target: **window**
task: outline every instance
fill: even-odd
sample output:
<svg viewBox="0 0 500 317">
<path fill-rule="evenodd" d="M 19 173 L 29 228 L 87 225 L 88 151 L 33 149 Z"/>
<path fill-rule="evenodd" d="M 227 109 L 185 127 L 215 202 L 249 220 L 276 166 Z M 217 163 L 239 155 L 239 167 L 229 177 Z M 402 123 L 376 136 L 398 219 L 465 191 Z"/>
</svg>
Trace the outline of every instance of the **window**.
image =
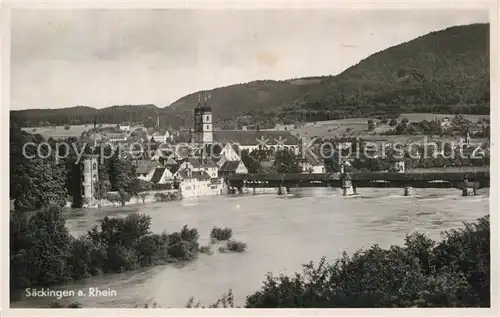
<svg viewBox="0 0 500 317">
<path fill-rule="evenodd" d="M 206 128 L 206 130 L 209 130 L 209 125 L 207 125 Z"/>
<path fill-rule="evenodd" d="M 209 121 L 210 119 L 210 117 L 208 116 L 206 116 L 206 121 Z"/>
<path fill-rule="evenodd" d="M 93 169 L 97 169 L 97 164 L 95 161 L 93 164 Z"/>
</svg>

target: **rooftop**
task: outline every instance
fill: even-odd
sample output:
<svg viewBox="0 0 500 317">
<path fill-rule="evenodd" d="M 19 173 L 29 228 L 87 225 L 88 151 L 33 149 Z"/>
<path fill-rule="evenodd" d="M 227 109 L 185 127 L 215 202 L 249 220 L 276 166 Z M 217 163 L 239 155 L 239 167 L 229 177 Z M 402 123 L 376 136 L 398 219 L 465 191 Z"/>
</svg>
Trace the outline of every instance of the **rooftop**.
<svg viewBox="0 0 500 317">
<path fill-rule="evenodd" d="M 243 146 L 256 146 L 262 144 L 269 146 L 275 146 L 281 144 L 287 146 L 300 144 L 300 140 L 289 132 L 287 131 L 266 131 L 248 130 L 244 131 L 240 130 L 218 130 L 214 132 L 214 141 L 220 143 L 225 143 L 229 142 L 236 143 Z"/>
</svg>

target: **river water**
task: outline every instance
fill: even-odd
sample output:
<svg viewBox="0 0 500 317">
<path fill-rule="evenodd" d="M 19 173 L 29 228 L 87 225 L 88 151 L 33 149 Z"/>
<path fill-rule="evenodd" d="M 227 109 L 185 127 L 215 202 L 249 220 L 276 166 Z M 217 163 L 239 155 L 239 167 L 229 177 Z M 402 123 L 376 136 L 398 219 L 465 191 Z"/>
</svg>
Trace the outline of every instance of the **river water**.
<svg viewBox="0 0 500 317">
<path fill-rule="evenodd" d="M 82 234 L 105 216 L 124 216 L 136 212 L 147 214 L 152 217 L 152 231 L 157 233 L 179 231 L 185 223 L 189 228 L 198 228 L 200 235 L 200 245 L 208 245 L 210 229 L 214 226 L 233 228 L 233 239 L 247 243 L 248 249 L 243 253 L 216 253 L 212 255 L 200 254 L 199 258 L 184 265 L 165 265 L 118 274 L 111 274 L 75 282 L 68 285 L 54 286 L 51 290 L 62 289 L 86 290 L 90 287 L 116 290 L 116 296 L 64 298 L 63 303 L 77 300 L 87 308 L 112 307 L 129 308 L 155 302 L 163 307 L 182 308 L 191 296 L 205 304 L 212 303 L 231 288 L 237 305 L 243 305 L 246 296 L 259 290 L 267 272 L 292 274 L 301 270 L 301 265 L 311 261 L 317 262 L 323 255 L 332 260 L 345 251 L 349 253 L 378 244 L 382 247 L 403 243 L 405 235 L 417 231 L 423 232 L 438 240 L 442 231 L 463 226 L 463 222 L 472 221 L 489 213 L 489 193 L 486 188 L 478 192 L 478 196 L 462 197 L 457 189 L 417 189 L 416 196 L 402 197 L 402 189 L 358 189 L 361 197 L 343 197 L 338 189 L 315 188 L 301 190 L 290 196 L 263 195 L 230 197 L 226 196 L 204 197 L 200 199 L 141 205 L 132 207 L 77 210 L 68 210 L 67 226 L 75 236 Z M 25 298 L 19 301 L 11 303 L 11 307 L 46 307 L 54 298 Z"/>
</svg>

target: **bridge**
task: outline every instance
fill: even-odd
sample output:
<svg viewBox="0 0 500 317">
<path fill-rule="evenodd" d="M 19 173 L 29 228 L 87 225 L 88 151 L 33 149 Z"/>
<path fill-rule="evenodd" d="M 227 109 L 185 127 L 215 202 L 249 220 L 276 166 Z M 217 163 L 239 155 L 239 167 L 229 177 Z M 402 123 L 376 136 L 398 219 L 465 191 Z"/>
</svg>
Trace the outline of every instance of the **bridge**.
<svg viewBox="0 0 500 317">
<path fill-rule="evenodd" d="M 234 174 L 226 178 L 226 182 L 230 188 L 240 190 L 245 187 L 250 188 L 277 188 L 289 192 L 291 188 L 302 187 L 334 187 L 343 189 L 346 196 L 351 190 L 355 194 L 357 188 L 369 187 L 384 188 L 405 188 L 405 195 L 410 193 L 413 188 L 456 188 L 462 190 L 466 196 L 475 194 L 476 190 L 480 188 L 488 188 L 490 185 L 490 177 L 489 172 L 455 172 L 409 173 L 385 172 L 381 173 L 375 172 L 356 172 L 354 173 L 297 174 Z"/>
</svg>

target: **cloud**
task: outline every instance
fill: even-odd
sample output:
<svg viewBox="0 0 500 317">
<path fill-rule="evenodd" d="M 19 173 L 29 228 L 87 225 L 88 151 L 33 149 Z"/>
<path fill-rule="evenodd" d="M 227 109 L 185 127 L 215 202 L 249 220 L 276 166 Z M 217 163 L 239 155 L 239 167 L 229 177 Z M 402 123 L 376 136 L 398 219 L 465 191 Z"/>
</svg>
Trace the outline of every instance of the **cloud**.
<svg viewBox="0 0 500 317">
<path fill-rule="evenodd" d="M 202 90 L 259 79 L 281 79 L 336 74 L 374 53 L 433 31 L 455 25 L 489 21 L 487 11 L 454 10 L 440 11 L 419 10 L 405 11 L 301 10 L 45 10 L 14 10 L 12 14 L 11 59 L 11 108 L 16 109 L 37 107 L 42 108 L 55 108 L 78 104 L 101 107 L 112 104 L 135 103 L 155 103 L 166 105 L 189 93 Z"/>
</svg>

